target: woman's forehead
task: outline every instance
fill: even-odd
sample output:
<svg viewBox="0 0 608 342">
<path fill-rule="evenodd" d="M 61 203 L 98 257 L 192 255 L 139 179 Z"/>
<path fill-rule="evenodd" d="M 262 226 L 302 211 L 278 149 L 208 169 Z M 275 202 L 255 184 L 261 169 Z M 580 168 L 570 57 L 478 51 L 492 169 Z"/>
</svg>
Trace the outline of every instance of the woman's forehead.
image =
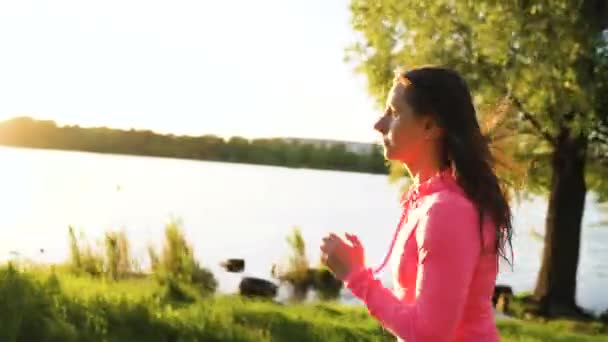
<svg viewBox="0 0 608 342">
<path fill-rule="evenodd" d="M 390 90 L 387 98 L 386 105 L 388 107 L 402 108 L 405 104 L 405 88 L 403 85 L 399 84 L 395 84 Z"/>
</svg>

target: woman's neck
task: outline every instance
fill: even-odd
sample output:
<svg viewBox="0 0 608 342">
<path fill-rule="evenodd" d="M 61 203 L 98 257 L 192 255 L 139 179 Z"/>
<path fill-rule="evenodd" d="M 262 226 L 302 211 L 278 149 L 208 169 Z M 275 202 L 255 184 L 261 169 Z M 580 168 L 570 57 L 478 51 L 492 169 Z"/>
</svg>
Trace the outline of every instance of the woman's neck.
<svg viewBox="0 0 608 342">
<path fill-rule="evenodd" d="M 442 171 L 440 164 L 432 160 L 427 160 L 410 166 L 406 165 L 407 170 L 408 170 L 414 185 L 417 185 L 423 183 L 430 178 Z"/>
</svg>

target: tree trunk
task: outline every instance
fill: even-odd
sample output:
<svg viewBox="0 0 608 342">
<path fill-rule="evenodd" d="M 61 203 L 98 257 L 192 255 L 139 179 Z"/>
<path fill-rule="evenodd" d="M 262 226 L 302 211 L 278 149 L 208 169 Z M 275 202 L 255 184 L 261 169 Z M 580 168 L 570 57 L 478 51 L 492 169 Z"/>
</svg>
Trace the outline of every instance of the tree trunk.
<svg viewBox="0 0 608 342">
<path fill-rule="evenodd" d="M 569 129 L 563 127 L 556 140 L 556 144 L 552 158 L 552 168 L 551 189 L 546 220 L 546 228 L 542 264 L 537 280 L 534 295 L 539 302 L 539 313 L 547 316 L 580 315 L 581 311 L 575 302 L 576 286 L 576 279 L 579 256 L 581 227 L 586 191 L 586 187 L 584 175 L 587 144 L 586 137 L 578 136 L 573 138 Z"/>
</svg>

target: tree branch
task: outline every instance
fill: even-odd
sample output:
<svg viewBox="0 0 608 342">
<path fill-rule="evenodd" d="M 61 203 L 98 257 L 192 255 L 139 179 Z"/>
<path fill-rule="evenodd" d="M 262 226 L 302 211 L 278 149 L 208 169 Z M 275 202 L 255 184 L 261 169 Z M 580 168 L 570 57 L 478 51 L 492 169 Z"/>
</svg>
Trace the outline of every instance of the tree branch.
<svg viewBox="0 0 608 342">
<path fill-rule="evenodd" d="M 597 125 L 596 129 L 599 134 L 602 134 L 607 136 L 608 138 L 608 126 L 605 126 L 600 123 L 600 124 Z"/>
<path fill-rule="evenodd" d="M 552 136 L 550 132 L 542 126 L 538 120 L 534 116 L 534 115 L 524 110 L 523 106 L 517 98 L 511 94 L 510 97 L 517 108 L 526 120 L 530 122 L 535 129 L 540 133 L 543 138 L 553 146 L 556 146 L 556 138 Z"/>
<path fill-rule="evenodd" d="M 589 141 L 593 142 L 597 142 L 605 144 L 608 146 L 608 137 L 606 137 L 599 135 L 595 135 L 589 139 L 591 140 Z"/>
<path fill-rule="evenodd" d="M 604 167 L 608 167 L 608 156 L 607 158 L 605 154 L 595 154 L 590 158 L 594 161 L 599 165 Z"/>
<path fill-rule="evenodd" d="M 604 124 L 602 123 L 604 122 L 600 122 L 595 125 L 590 135 L 590 141 L 593 142 L 597 142 L 608 145 L 608 126 Z"/>
</svg>

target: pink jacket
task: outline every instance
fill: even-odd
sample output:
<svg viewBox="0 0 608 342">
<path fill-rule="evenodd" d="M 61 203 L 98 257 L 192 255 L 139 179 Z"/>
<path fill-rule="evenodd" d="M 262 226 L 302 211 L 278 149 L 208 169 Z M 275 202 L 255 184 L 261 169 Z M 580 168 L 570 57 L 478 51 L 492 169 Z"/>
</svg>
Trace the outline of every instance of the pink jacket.
<svg viewBox="0 0 608 342">
<path fill-rule="evenodd" d="M 353 271 L 345 280 L 346 287 L 365 303 L 371 315 L 378 319 L 384 327 L 398 337 L 399 341 L 416 342 L 461 341 L 492 342 L 499 341 L 491 300 L 498 269 L 498 258 L 494 246 L 494 227 L 490 220 L 485 220 L 482 235 L 479 228 L 479 215 L 473 203 L 468 200 L 448 169 L 416 187 L 412 187 L 403 201 L 405 218 L 399 226 L 388 254 L 392 263 L 394 290 L 387 289 L 374 277 L 371 269 L 365 268 Z M 481 235 L 484 241 L 483 251 L 481 244 Z"/>
</svg>

